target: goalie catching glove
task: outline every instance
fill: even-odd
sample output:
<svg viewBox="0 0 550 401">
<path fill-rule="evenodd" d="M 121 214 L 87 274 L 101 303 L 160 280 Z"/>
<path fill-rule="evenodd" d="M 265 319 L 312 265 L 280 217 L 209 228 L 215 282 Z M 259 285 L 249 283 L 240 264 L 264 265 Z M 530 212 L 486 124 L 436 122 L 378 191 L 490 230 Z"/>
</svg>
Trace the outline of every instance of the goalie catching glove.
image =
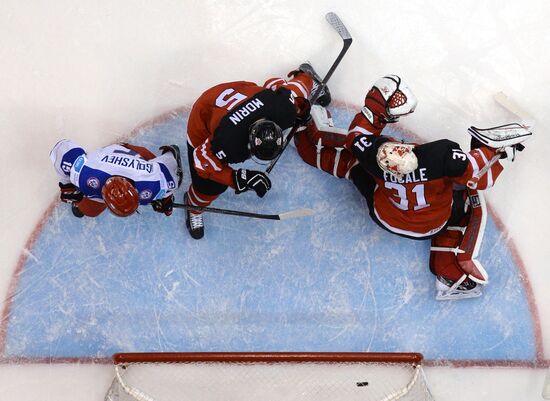
<svg viewBox="0 0 550 401">
<path fill-rule="evenodd" d="M 417 104 L 417 100 L 415 96 L 406 84 L 396 75 L 388 75 L 376 81 L 372 88 L 368 92 L 365 99 L 365 105 L 362 109 L 362 114 L 376 127 L 380 127 L 381 124 L 397 122 L 401 116 L 413 113 Z"/>
<path fill-rule="evenodd" d="M 254 190 L 259 197 L 263 197 L 271 187 L 271 182 L 268 176 L 263 172 L 251 170 L 243 169 L 239 169 L 234 172 L 235 192 L 237 194 L 245 192 L 251 189 Z"/>
</svg>

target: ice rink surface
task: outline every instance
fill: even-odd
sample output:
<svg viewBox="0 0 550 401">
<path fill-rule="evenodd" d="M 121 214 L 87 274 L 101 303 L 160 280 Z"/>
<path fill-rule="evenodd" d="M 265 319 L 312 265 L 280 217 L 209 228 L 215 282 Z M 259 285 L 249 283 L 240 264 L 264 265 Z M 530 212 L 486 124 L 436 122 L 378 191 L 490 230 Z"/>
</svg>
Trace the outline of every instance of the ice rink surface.
<svg viewBox="0 0 550 401">
<path fill-rule="evenodd" d="M 51 5 L 34 2 L 5 2 L 0 5 L 1 136 L 6 154 L 2 162 L 1 184 L 11 191 L 2 210 L 0 293 L 5 294 L 0 329 L 0 394 L 11 400 L 101 400 L 112 373 L 105 361 L 115 351 L 279 351 L 421 351 L 433 364 L 453 362 L 453 366 L 427 368 L 428 379 L 437 400 L 539 400 L 550 343 L 550 301 L 546 226 L 550 216 L 545 204 L 550 188 L 543 176 L 548 148 L 545 88 L 549 87 L 548 5 L 541 1 L 513 2 L 347 2 L 258 2 L 158 2 L 146 4 L 96 2 L 92 5 L 61 0 Z M 429 244 L 404 240 L 385 233 L 370 222 L 362 199 L 350 183 L 322 174 L 301 162 L 291 147 L 273 173 L 274 190 L 263 199 L 226 192 L 215 206 L 275 213 L 308 206 L 318 211 L 314 217 L 282 222 L 263 222 L 209 214 L 206 239 L 193 242 L 185 231 L 181 210 L 168 219 L 147 210 L 123 221 L 106 214 L 95 220 L 75 220 L 65 205 L 56 204 L 56 178 L 48 158 L 49 149 L 61 138 L 70 138 L 89 150 L 126 138 L 153 148 L 166 143 L 184 144 L 187 109 L 202 91 L 219 82 L 244 79 L 261 83 L 269 77 L 283 75 L 307 58 L 324 74 L 342 45 L 323 18 L 327 11 L 337 11 L 354 37 L 354 44 L 330 82 L 338 125 L 345 127 L 375 79 L 390 72 L 402 75 L 420 100 L 417 111 L 399 124 L 398 130 L 427 141 L 445 137 L 467 146 L 467 126 L 485 127 L 518 120 L 494 103 L 492 94 L 503 90 L 537 118 L 536 136 L 512 166 L 507 162 L 503 175 L 487 196 L 492 211 L 480 257 L 492 279 L 482 299 L 440 304 L 433 299 L 433 279 L 427 268 Z"/>
</svg>

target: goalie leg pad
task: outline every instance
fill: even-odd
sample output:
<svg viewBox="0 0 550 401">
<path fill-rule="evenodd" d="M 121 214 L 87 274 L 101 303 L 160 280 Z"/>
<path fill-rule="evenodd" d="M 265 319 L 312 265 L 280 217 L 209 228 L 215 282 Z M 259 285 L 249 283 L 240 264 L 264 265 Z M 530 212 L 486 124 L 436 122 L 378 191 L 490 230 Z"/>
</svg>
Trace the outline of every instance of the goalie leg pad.
<svg viewBox="0 0 550 401">
<path fill-rule="evenodd" d="M 456 282 L 464 276 L 477 283 L 485 285 L 488 281 L 488 274 L 476 258 L 480 247 L 486 220 L 484 199 L 481 194 L 474 190 L 469 190 L 468 199 L 470 203 L 468 213 L 459 221 L 457 225 L 449 226 L 443 231 L 432 239 L 430 258 L 430 269 L 434 275 Z"/>
</svg>

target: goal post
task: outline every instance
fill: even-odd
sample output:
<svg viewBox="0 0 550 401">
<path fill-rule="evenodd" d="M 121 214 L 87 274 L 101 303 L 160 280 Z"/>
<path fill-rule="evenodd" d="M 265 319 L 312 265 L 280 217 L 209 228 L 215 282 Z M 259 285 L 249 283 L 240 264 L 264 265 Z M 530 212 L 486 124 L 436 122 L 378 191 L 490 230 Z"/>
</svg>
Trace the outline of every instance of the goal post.
<svg viewBox="0 0 550 401">
<path fill-rule="evenodd" d="M 433 401 L 422 367 L 422 355 L 417 353 L 243 353 L 210 352 L 206 353 L 119 353 L 114 355 L 115 377 L 105 397 L 106 401 L 268 401 Z"/>
</svg>

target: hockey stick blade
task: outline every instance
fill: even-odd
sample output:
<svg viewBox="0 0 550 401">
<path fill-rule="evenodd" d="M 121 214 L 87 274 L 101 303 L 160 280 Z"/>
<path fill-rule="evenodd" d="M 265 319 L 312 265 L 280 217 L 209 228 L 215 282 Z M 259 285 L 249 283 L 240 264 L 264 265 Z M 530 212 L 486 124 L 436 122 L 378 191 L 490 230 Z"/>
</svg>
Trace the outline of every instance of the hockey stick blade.
<svg viewBox="0 0 550 401">
<path fill-rule="evenodd" d="M 344 41 L 349 40 L 350 43 L 352 40 L 352 38 L 349 32 L 338 16 L 338 15 L 333 12 L 328 12 L 325 17 L 326 19 L 329 23 L 337 32 L 342 38 Z"/>
<path fill-rule="evenodd" d="M 494 100 L 501 106 L 509 112 L 515 115 L 520 118 L 522 122 L 530 128 L 532 128 L 536 125 L 536 121 L 532 115 L 520 106 L 512 99 L 505 94 L 503 91 L 497 93 L 493 96 Z"/>
<path fill-rule="evenodd" d="M 272 220 L 282 220 L 307 216 L 314 214 L 314 210 L 305 208 L 279 214 L 265 214 L 241 211 L 208 207 L 203 207 L 183 204 L 175 203 L 174 202 L 173 207 L 176 208 L 194 210 L 198 211 L 230 215 L 252 218 Z"/>
<path fill-rule="evenodd" d="M 352 43 L 352 38 L 349 32 L 339 17 L 334 12 L 328 12 L 325 17 L 329 24 L 333 27 L 343 40 L 343 47 L 338 56 L 327 73 L 322 81 L 322 86 L 326 85 Z M 313 104 L 315 100 L 321 92 L 321 84 L 316 94 L 312 96 L 311 103 Z"/>
<path fill-rule="evenodd" d="M 314 210 L 307 208 L 303 208 L 305 209 L 300 209 L 292 211 L 279 214 L 279 218 L 280 220 L 284 220 L 293 218 L 297 218 L 301 217 L 310 216 L 314 214 Z"/>
</svg>

